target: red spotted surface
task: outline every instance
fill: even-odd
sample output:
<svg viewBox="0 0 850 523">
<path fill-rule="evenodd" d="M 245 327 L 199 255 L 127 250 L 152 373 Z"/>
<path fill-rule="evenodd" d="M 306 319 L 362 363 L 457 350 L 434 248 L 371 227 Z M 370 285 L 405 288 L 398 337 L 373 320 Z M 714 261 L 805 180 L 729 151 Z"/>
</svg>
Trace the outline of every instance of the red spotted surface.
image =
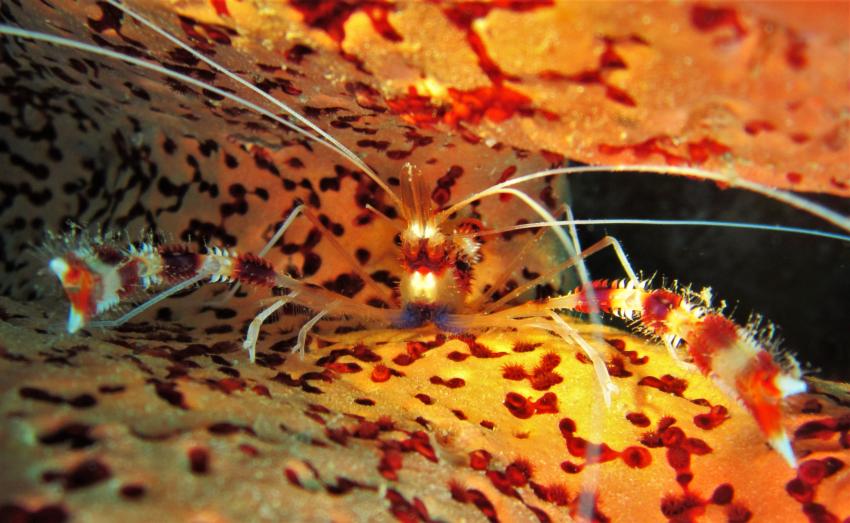
<svg viewBox="0 0 850 523">
<path fill-rule="evenodd" d="M 18 413 L 70 409 L 71 417 L 58 424 L 50 416 L 16 421 L 31 426 L 45 455 L 35 460 L 16 437 L 2 439 L 3 449 L 15 449 L 10 467 L 39 470 L 37 482 L 19 482 L 1 508 L 9 514 L 40 509 L 15 493 L 38 491 L 41 485 L 59 485 L 69 494 L 87 489 L 97 493 L 113 482 L 123 485 L 113 510 L 142 502 L 148 513 L 191 518 L 197 514 L 190 503 L 175 503 L 189 490 L 165 487 L 203 479 L 227 481 L 238 497 L 223 505 L 214 488 L 201 494 L 210 510 L 238 519 L 261 509 L 246 500 L 265 502 L 287 495 L 287 509 L 308 518 L 329 511 L 376 510 L 402 521 L 470 519 L 559 521 L 588 516 L 597 521 L 646 521 L 757 520 L 780 511 L 789 521 L 825 521 L 842 513 L 840 477 L 846 468 L 847 407 L 836 401 L 835 391 L 799 402 L 794 443 L 802 459 L 796 472 L 767 447 L 748 414 L 700 375 L 680 370 L 681 378 L 658 372 L 673 365 L 664 349 L 612 330 L 600 344 L 625 372 L 613 377 L 623 390 L 617 400 L 622 407 L 602 408 L 592 367 L 565 355 L 578 350 L 553 336 L 539 334 L 518 344 L 504 334 L 452 337 L 431 334 L 407 341 L 391 341 L 396 332 L 316 335 L 305 360 L 278 348 L 249 365 L 236 344 L 224 341 L 209 345 L 154 329 L 131 332 L 112 343 L 95 339 L 66 349 L 64 357 L 32 349 L 33 340 L 44 340 L 46 333 L 22 339 L 13 335 L 27 324 L 16 319 L 0 322 L 6 340 L 0 371 L 17 373 L 4 389 Z M 99 518 L 100 508 L 70 496 L 61 503 L 68 514 Z M 558 374 L 538 393 L 534 376 Z M 402 355 L 409 359 L 400 372 L 392 362 Z M 716 474 L 717 468 L 738 467 L 735 475 Z M 120 433 L 103 430 L 106 425 L 125 427 Z M 738 447 L 725 445 L 730 437 L 742 440 Z M 593 496 L 594 477 L 605 478 Z M 66 454 L 89 456 L 66 463 Z M 749 457 L 750 467 L 740 468 L 741 455 Z M 468 354 L 460 361 L 445 358 L 449 354 Z M 91 374 L 91 380 L 77 380 L 78 373 Z M 259 483 L 242 474 L 267 478 Z"/>
</svg>

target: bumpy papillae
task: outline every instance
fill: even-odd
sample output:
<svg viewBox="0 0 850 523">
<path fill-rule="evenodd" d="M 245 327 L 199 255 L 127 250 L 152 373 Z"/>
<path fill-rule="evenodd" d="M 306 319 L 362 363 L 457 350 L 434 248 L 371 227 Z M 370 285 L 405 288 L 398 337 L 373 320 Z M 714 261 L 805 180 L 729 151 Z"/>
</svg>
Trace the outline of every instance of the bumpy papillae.
<svg viewBox="0 0 850 523">
<path fill-rule="evenodd" d="M 850 511 L 846 494 L 850 416 L 846 392 L 838 387 L 796 397 L 789 403 L 787 424 L 801 463 L 795 472 L 769 447 L 750 416 L 705 378 L 672 362 L 661 347 L 612 328 L 581 326 L 579 331 L 603 353 L 620 392 L 609 410 L 601 401 L 592 368 L 577 347 L 536 331 L 456 336 L 398 330 L 316 335 L 305 360 L 287 354 L 292 338 L 270 339 L 252 366 L 233 338 L 145 324 L 86 337 L 63 337 L 47 332 L 42 309 L 3 302 L 0 404 L 6 427 L 0 439 L 4 465 L 0 514 L 6 520 L 38 514 L 80 519 L 137 521 L 159 518 L 205 521 L 338 519 L 342 520 L 457 521 L 566 521 L 577 513 L 582 493 L 596 492 L 596 519 L 602 521 L 762 521 L 781 516 L 788 521 L 841 521 Z"/>
</svg>

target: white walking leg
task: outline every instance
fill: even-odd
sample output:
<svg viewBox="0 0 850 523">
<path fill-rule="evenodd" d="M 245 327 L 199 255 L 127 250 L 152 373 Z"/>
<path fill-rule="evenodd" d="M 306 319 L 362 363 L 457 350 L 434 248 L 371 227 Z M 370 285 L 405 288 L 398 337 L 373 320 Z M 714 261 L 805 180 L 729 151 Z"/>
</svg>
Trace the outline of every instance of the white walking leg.
<svg viewBox="0 0 850 523">
<path fill-rule="evenodd" d="M 256 345 L 261 327 L 268 317 L 295 297 L 296 293 L 283 297 L 277 300 L 271 305 L 257 314 L 250 324 L 243 344 L 243 348 L 249 351 L 249 359 L 251 363 L 255 363 Z"/>
</svg>

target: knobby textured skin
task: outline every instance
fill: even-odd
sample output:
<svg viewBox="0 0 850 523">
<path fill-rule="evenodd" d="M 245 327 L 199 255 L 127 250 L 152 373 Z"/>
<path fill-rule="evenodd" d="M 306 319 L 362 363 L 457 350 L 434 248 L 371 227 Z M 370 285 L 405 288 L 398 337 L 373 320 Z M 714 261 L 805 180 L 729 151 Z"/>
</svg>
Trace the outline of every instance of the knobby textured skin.
<svg viewBox="0 0 850 523">
<path fill-rule="evenodd" d="M 251 297 L 205 308 L 187 333 L 173 326 L 96 333 L 96 338 L 65 338 L 43 331 L 62 328 L 64 304 L 51 310 L 51 321 L 24 320 L 43 313 L 6 301 L 3 330 L 3 464 L 3 515 L 78 515 L 108 520 L 151 514 L 204 521 L 235 520 L 325 517 L 469 520 L 537 520 L 533 507 L 563 521 L 593 477 L 579 473 L 582 441 L 603 442 L 599 512 L 614 520 L 733 520 L 846 518 L 848 412 L 835 395 L 792 404 L 805 428 L 794 441 L 802 463 L 795 473 L 767 448 L 751 420 L 708 382 L 668 362 L 662 350 L 605 329 L 606 338 L 628 341 L 609 369 L 623 392 L 609 412 L 602 411 L 590 370 L 569 347 L 532 333 L 498 334 L 425 346 L 371 342 L 417 338 L 411 332 L 355 333 L 335 347 L 315 347 L 306 362 L 275 356 L 294 342 L 277 324 L 267 327 L 260 367 L 249 366 L 236 349 L 257 301 Z M 732 165 L 742 174 L 772 185 L 847 195 L 847 123 L 839 109 L 847 104 L 846 37 L 819 11 L 796 12 L 693 4 L 601 7 L 586 12 L 543 5 L 467 8 L 420 3 L 320 9 L 267 6 L 259 16 L 253 3 L 218 0 L 138 5 L 163 26 L 295 107 L 357 151 L 392 184 L 406 161 L 423 170 L 437 206 L 504 179 L 572 159 L 595 162 L 691 163 L 721 170 Z M 391 289 L 399 276 L 392 228 L 365 209 L 366 202 L 391 214 L 387 198 L 345 161 L 299 139 L 239 106 L 122 63 L 49 46 L 3 39 L 2 137 L 4 226 L 2 290 L 23 298 L 38 295 L 43 263 L 20 254 L 46 228 L 61 231 L 67 218 L 116 230 L 156 229 L 179 239 L 255 252 L 298 199 L 304 201 L 376 280 Z M 106 4 L 7 2 L 0 9 L 3 22 L 57 33 L 158 62 L 221 87 L 247 93 Z M 290 273 L 365 302 L 375 299 L 309 222 L 301 221 L 273 252 Z M 494 228 L 532 217 L 513 199 L 492 198 L 470 211 Z M 478 282 L 491 281 L 503 261 L 531 232 L 486 245 Z M 559 259 L 544 239 L 505 288 L 531 280 Z M 559 183 L 549 180 L 525 189 L 554 212 L 558 206 Z M 204 301 L 174 300 L 154 313 L 161 321 L 195 309 Z M 544 29 L 531 54 L 506 44 Z"/>
<path fill-rule="evenodd" d="M 801 463 L 796 472 L 766 446 L 754 421 L 708 380 L 671 362 L 663 348 L 611 328 L 581 327 L 582 334 L 607 356 L 609 371 L 621 391 L 610 409 L 602 408 L 593 372 L 578 348 L 541 333 L 498 333 L 459 338 L 397 330 L 318 336 L 305 360 L 288 354 L 290 341 L 278 341 L 252 365 L 230 336 L 204 335 L 172 325 L 150 325 L 73 337 L 48 334 L 43 309 L 3 300 L 0 328 L 0 413 L 3 417 L 0 519 L 14 522 L 22 514 L 54 512 L 54 520 L 147 521 L 151 519 L 179 521 L 462 521 L 569 521 L 579 492 L 596 482 L 599 490 L 596 515 L 598 521 L 769 521 L 780 515 L 786 521 L 842 521 L 850 512 L 846 493 L 850 463 L 847 448 L 850 393 L 844 388 L 813 382 L 816 392 L 793 398 L 788 423 Z M 597 443 L 601 464 L 584 466 L 588 447 Z"/>
</svg>

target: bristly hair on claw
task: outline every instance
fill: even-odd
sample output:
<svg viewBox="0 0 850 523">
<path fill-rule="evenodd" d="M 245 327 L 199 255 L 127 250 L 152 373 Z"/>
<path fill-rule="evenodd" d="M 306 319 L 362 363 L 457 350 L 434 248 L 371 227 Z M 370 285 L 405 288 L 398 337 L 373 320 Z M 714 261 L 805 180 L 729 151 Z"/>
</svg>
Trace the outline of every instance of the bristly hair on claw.
<svg viewBox="0 0 850 523">
<path fill-rule="evenodd" d="M 67 326 L 68 333 L 74 333 L 90 322 L 92 318 L 114 310 L 120 305 L 131 302 L 151 288 L 171 282 L 183 281 L 194 275 L 199 267 L 196 254 L 192 253 L 188 245 L 169 243 L 163 240 L 165 236 L 147 232 L 142 234 L 140 240 L 131 243 L 125 231 L 103 233 L 99 228 L 91 231 L 78 224 L 69 224 L 69 232 L 64 234 L 48 233 L 46 241 L 36 251 L 48 260 L 47 265 L 59 280 L 71 304 Z"/>
</svg>

